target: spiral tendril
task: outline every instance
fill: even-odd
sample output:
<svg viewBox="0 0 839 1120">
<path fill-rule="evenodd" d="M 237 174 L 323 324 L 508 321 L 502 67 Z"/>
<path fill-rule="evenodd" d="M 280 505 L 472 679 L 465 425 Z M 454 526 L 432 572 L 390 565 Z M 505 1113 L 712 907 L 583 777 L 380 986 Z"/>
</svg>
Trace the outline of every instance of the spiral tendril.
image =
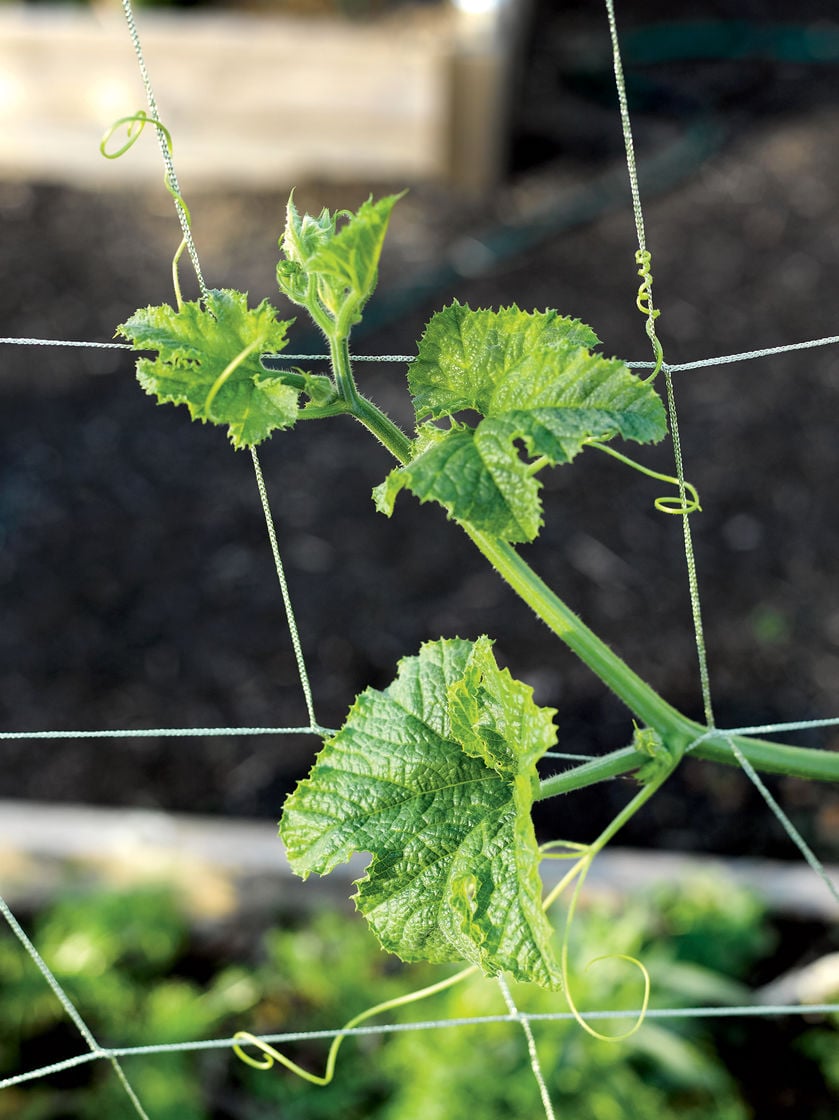
<svg viewBox="0 0 839 1120">
<path fill-rule="evenodd" d="M 656 498 L 653 503 L 656 510 L 666 514 L 683 516 L 702 510 L 698 492 L 695 486 L 686 480 L 655 471 L 622 454 L 613 448 L 596 440 L 590 440 L 587 445 L 606 453 L 643 474 L 656 480 L 676 487 L 679 492 L 678 496 L 664 496 Z"/>
<path fill-rule="evenodd" d="M 121 157 L 136 143 L 148 123 L 154 126 L 163 138 L 170 158 L 173 150 L 172 134 L 162 122 L 141 109 L 131 115 L 122 117 L 113 122 L 104 134 L 99 146 L 100 153 L 104 158 L 113 160 Z M 191 226 L 191 213 L 182 195 L 173 183 L 167 166 L 164 172 L 164 185 L 182 212 L 187 229 Z M 178 309 L 182 308 L 182 299 L 178 273 L 178 266 L 180 258 L 187 245 L 187 241 L 184 237 L 174 255 L 172 263 L 173 283 Z M 108 144 L 118 130 L 125 126 L 126 141 L 114 151 L 107 151 Z"/>
<path fill-rule="evenodd" d="M 654 350 L 655 365 L 653 371 L 646 380 L 651 381 L 655 379 L 663 364 L 663 349 L 657 337 L 655 326 L 655 321 L 661 312 L 653 306 L 652 288 L 653 278 L 650 267 L 651 263 L 651 255 L 648 249 L 638 249 L 635 254 L 635 260 L 638 267 L 637 273 L 641 280 L 636 299 L 636 306 L 641 313 L 646 316 L 646 332 Z"/>
<path fill-rule="evenodd" d="M 119 118 L 107 129 L 100 143 L 100 152 L 106 159 L 118 159 L 136 143 L 143 131 L 146 124 L 152 124 L 163 136 L 170 154 L 173 147 L 171 133 L 161 122 L 151 117 L 142 109 L 131 115 Z M 107 145 L 114 135 L 122 126 L 126 126 L 126 142 L 114 152 L 107 151 Z"/>
<path fill-rule="evenodd" d="M 266 1041 L 247 1031 L 237 1031 L 234 1037 L 236 1041 L 233 1050 L 237 1057 L 251 1067 L 260 1070 L 270 1070 L 276 1062 L 308 1082 L 321 1086 L 329 1085 L 334 1076 L 338 1052 L 346 1034 L 339 1032 L 333 1039 L 328 1052 L 324 1075 L 318 1075 L 306 1070 Z M 476 966 L 470 966 L 457 973 L 438 982 L 391 999 L 368 1008 L 348 1021 L 341 1031 L 349 1031 L 376 1015 L 422 1000 L 446 990 L 473 975 L 477 970 Z M 254 1057 L 246 1052 L 245 1045 L 260 1050 L 263 1057 Z"/>
<path fill-rule="evenodd" d="M 100 153 L 104 158 L 113 160 L 122 156 L 136 143 L 147 124 L 153 125 L 163 137 L 170 157 L 174 148 L 170 131 L 162 122 L 150 116 L 142 109 L 131 115 L 119 118 L 105 132 L 99 146 Z M 182 196 L 172 183 L 167 169 L 164 174 L 164 185 L 183 211 L 187 225 L 191 225 L 191 217 L 189 209 Z M 124 125 L 126 129 L 126 141 L 117 150 L 109 152 L 106 147 L 113 136 Z"/>
</svg>

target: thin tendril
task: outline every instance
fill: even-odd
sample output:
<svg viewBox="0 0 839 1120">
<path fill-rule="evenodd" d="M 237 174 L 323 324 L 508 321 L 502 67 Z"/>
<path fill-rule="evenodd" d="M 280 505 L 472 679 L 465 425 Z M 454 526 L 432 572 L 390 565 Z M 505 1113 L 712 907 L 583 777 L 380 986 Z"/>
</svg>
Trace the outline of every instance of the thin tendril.
<svg viewBox="0 0 839 1120">
<path fill-rule="evenodd" d="M 208 289 L 203 277 L 190 226 L 189 212 L 180 196 L 180 189 L 173 161 L 171 149 L 167 144 L 164 135 L 158 130 L 159 143 L 167 177 L 167 188 L 174 197 L 179 220 L 202 297 L 206 298 Z M 153 88 L 146 64 L 142 46 L 134 17 L 131 0 L 122 0 L 123 11 L 145 90 L 149 109 L 149 119 L 154 123 L 159 122 L 160 118 Z"/>
<path fill-rule="evenodd" d="M 698 492 L 694 486 L 682 478 L 670 476 L 653 470 L 624 455 L 608 445 L 592 439 L 588 445 L 609 455 L 641 473 L 658 481 L 671 484 L 680 490 L 679 497 L 665 496 L 654 499 L 654 507 L 660 512 L 675 515 L 688 515 L 701 509 Z"/>
<path fill-rule="evenodd" d="M 102 156 L 112 160 L 119 158 L 129 150 L 136 143 L 147 124 L 151 124 L 158 130 L 170 158 L 172 154 L 172 140 L 171 133 L 161 121 L 150 116 L 142 109 L 131 115 L 119 118 L 107 129 L 100 142 L 99 149 Z M 191 226 L 191 216 L 190 211 L 175 182 L 173 182 L 167 166 L 164 172 L 164 185 L 183 212 L 187 226 Z M 125 125 L 127 138 L 124 144 L 116 150 L 111 152 L 107 151 L 107 144 L 117 130 Z"/>
<path fill-rule="evenodd" d="M 618 1035 L 605 1035 L 591 1027 L 577 1007 L 571 991 L 568 963 L 568 950 L 570 931 L 579 897 L 586 878 L 596 856 L 657 791 L 675 769 L 679 759 L 672 758 L 666 766 L 640 790 L 590 845 L 582 846 L 572 842 L 560 841 L 546 845 L 542 851 L 554 858 L 574 858 L 575 851 L 580 853 L 575 863 L 543 900 L 543 907 L 546 911 L 571 883 L 576 880 L 566 916 L 560 954 L 560 973 L 568 1006 L 577 1023 L 589 1034 L 602 1041 L 617 1042 L 627 1039 L 640 1028 L 646 1015 L 650 993 L 650 976 L 642 962 L 625 954 L 608 955 L 614 959 L 626 960 L 638 967 L 644 978 L 644 997 L 635 1022 L 630 1029 Z M 565 848 L 567 853 L 553 853 L 553 847 Z"/>
<path fill-rule="evenodd" d="M 591 1026 L 579 1010 L 572 994 L 568 964 L 568 949 L 571 925 L 574 918 L 579 897 L 594 858 L 595 850 L 590 850 L 578 863 L 579 872 L 569 905 L 566 917 L 560 955 L 560 968 L 566 1001 L 578 1025 L 590 1035 L 600 1041 L 615 1043 L 624 1041 L 636 1033 L 643 1023 L 649 1003 L 651 984 L 649 972 L 640 960 L 625 954 L 610 954 L 592 959 L 585 968 L 605 959 L 626 960 L 638 968 L 644 979 L 644 993 L 636 1021 L 627 1030 L 615 1035 L 607 1035 Z"/>
<path fill-rule="evenodd" d="M 234 1036 L 235 1042 L 233 1049 L 237 1056 L 245 1063 L 258 1070 L 269 1070 L 277 1062 L 306 1081 L 319 1086 L 326 1086 L 333 1080 L 338 1053 L 346 1034 L 338 1033 L 333 1040 L 329 1050 L 324 1075 L 319 1075 L 309 1072 L 264 1040 L 246 1031 L 239 1031 Z M 470 967 L 444 980 L 401 996 L 385 1001 L 367 1009 L 347 1022 L 341 1032 L 349 1031 L 368 1019 L 382 1013 L 429 997 L 452 987 L 477 971 L 476 965 Z M 260 1059 L 254 1058 L 245 1051 L 240 1043 L 257 1048 L 265 1056 Z"/>
<path fill-rule="evenodd" d="M 636 305 L 639 311 L 646 316 L 646 333 L 653 347 L 655 365 L 650 375 L 643 380 L 651 382 L 656 378 L 663 364 L 664 359 L 662 346 L 657 336 L 655 322 L 661 312 L 653 306 L 652 288 L 653 278 L 650 268 L 651 262 L 651 253 L 645 248 L 640 248 L 636 251 L 635 258 L 636 262 L 639 266 L 638 273 L 641 280 L 636 299 Z"/>
<path fill-rule="evenodd" d="M 655 320 L 658 314 L 652 303 L 652 275 L 650 269 L 651 258 L 647 248 L 632 130 L 613 0 L 605 0 L 613 55 L 613 63 L 638 244 L 636 259 L 642 281 L 635 304 L 647 315 L 647 332 L 653 345 L 656 364 L 653 373 L 657 373 L 663 363 L 661 348 L 655 333 Z M 706 724 L 713 728 L 714 722 L 707 657 L 694 552 L 686 498 L 686 488 L 672 378 L 670 370 L 665 370 L 668 412 L 680 493 L 679 500 L 683 523 L 683 532 L 692 614 L 699 668 L 701 690 Z M 662 512 L 674 512 L 665 506 Z"/>
<path fill-rule="evenodd" d="M 238 353 L 228 364 L 218 376 L 209 391 L 204 403 L 204 412 L 208 419 L 210 418 L 210 410 L 217 394 L 224 384 L 241 364 L 246 360 L 248 356 L 261 346 L 262 339 L 256 339 Z"/>
<path fill-rule="evenodd" d="M 183 238 L 172 259 L 172 279 L 177 308 L 179 312 L 183 309 L 183 302 L 180 284 L 179 269 L 179 265 L 180 259 L 187 245 L 186 238 Z"/>
<path fill-rule="evenodd" d="M 171 133 L 161 121 L 152 118 L 142 109 L 133 114 L 117 119 L 106 131 L 100 143 L 100 153 L 107 159 L 117 159 L 127 152 L 137 141 L 142 133 L 146 124 L 151 123 L 163 136 L 170 155 L 172 150 L 172 140 Z M 115 133 L 121 126 L 126 126 L 126 142 L 119 148 L 111 153 L 107 149 L 107 145 Z"/>
</svg>

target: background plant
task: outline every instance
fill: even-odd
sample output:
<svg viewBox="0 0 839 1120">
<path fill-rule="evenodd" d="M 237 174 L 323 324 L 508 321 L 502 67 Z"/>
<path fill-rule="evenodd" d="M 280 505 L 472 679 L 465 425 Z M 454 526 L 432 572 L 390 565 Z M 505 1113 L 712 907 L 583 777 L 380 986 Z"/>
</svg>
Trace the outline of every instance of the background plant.
<svg viewBox="0 0 839 1120">
<path fill-rule="evenodd" d="M 72 893 L 38 916 L 34 932 L 48 962 L 101 1039 L 140 1044 L 224 1036 L 247 1015 L 256 1030 L 270 1031 L 281 1021 L 303 1031 L 329 1030 L 364 1006 L 401 993 L 408 984 L 433 982 L 447 974 L 442 966 L 413 965 L 409 970 L 377 949 L 362 921 L 344 912 L 317 911 L 311 921 L 279 925 L 263 933 L 248 959 L 222 963 L 194 935 L 173 891 L 163 886 L 117 892 Z M 490 1120 L 533 1111 L 533 1084 L 526 1054 L 506 1023 L 361 1037 L 347 1041 L 338 1079 L 320 1091 L 283 1072 L 260 1073 L 229 1061 L 225 1050 L 133 1057 L 125 1063 L 132 1082 L 159 1120 L 207 1120 L 221 1115 L 253 1120 L 280 1112 L 289 1120 L 341 1116 L 387 1120 L 421 1111 L 436 1120 L 457 1120 L 470 1110 Z M 657 978 L 653 1007 L 740 1003 L 750 976 L 774 948 L 774 930 L 754 898 L 723 880 L 706 878 L 624 900 L 601 899 L 582 909 L 572 935 L 571 954 L 582 1000 L 633 1013 L 637 1006 L 639 982 L 629 971 L 602 965 L 583 970 L 593 952 L 623 952 L 644 958 Z M 748 1101 L 716 1053 L 714 1022 L 650 1019 L 623 1047 L 606 1046 L 580 1031 L 573 1019 L 534 1025 L 552 1095 L 563 1116 L 587 1118 L 719 1115 L 734 1120 L 751 1116 Z M 7 1068 L 32 1053 L 57 1059 L 76 1044 L 59 1008 L 18 948 L 7 940 L 0 942 L 0 1057 Z M 121 1091 L 104 1066 L 96 1063 L 0 1094 L 0 1114 L 18 1120 L 115 1115 L 124 1107 Z M 441 1021 L 504 1013 L 497 986 L 477 976 L 466 984 L 432 998 L 424 1008 L 428 1019 Z M 835 1035 L 830 1029 L 810 1029 L 811 1077 L 830 1076 Z M 532 1014 L 557 1012 L 557 998 L 529 985 L 515 989 L 516 1000 Z M 290 1047 L 296 1059 L 313 1069 L 322 1066 L 328 1041 L 313 1039 Z M 416 1009 L 406 1008 L 391 1015 L 397 1023 L 416 1020 Z M 80 906 L 88 919 L 79 927 Z"/>
</svg>

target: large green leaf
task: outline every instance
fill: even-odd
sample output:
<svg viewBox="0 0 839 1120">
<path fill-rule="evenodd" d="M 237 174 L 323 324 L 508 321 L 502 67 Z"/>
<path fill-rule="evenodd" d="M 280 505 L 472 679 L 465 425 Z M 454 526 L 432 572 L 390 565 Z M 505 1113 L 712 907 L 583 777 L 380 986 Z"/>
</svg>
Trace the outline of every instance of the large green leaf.
<svg viewBox="0 0 839 1120">
<path fill-rule="evenodd" d="M 510 541 L 532 541 L 541 525 L 541 506 L 535 472 L 544 465 L 569 463 L 587 443 L 620 437 L 642 443 L 659 441 L 666 433 L 666 415 L 661 401 L 652 386 L 633 375 L 624 363 L 591 353 L 598 340 L 588 326 L 552 312 L 527 313 L 514 306 L 495 311 L 474 310 L 455 302 L 432 318 L 420 342 L 418 357 L 409 370 L 409 382 L 418 418 L 449 419 L 448 429 L 428 424 L 420 426 L 413 459 L 395 470 L 375 492 L 377 507 L 389 515 L 399 490 L 407 488 L 423 501 L 436 500 L 455 518 Z M 452 418 L 469 410 L 480 414 L 474 427 Z M 523 451 L 536 465 L 532 466 L 522 458 Z"/>
<path fill-rule="evenodd" d="M 418 418 L 447 416 L 463 409 L 474 409 L 486 416 L 504 410 L 494 405 L 494 395 L 500 390 L 509 401 L 515 396 L 506 389 L 508 384 L 538 387 L 550 386 L 556 377 L 558 365 L 570 355 L 596 346 L 599 341 L 591 328 L 577 320 L 560 316 L 554 311 L 527 313 L 514 306 L 495 310 L 473 309 L 456 301 L 431 317 L 419 344 L 417 360 L 409 367 L 408 380 Z M 515 405 L 526 407 L 534 402 L 521 400 Z"/>
<path fill-rule="evenodd" d="M 286 344 L 286 332 L 291 322 L 278 320 L 276 311 L 265 301 L 249 310 L 245 293 L 227 290 L 210 290 L 203 302 L 184 302 L 179 310 L 166 305 L 143 308 L 116 329 L 118 335 L 131 341 L 136 350 L 157 350 L 157 358 L 139 358 L 137 365 L 138 380 L 146 392 L 163 402 L 187 405 L 192 418 L 227 426 L 232 444 L 237 448 L 254 446 L 276 429 L 291 427 L 298 414 L 298 391 L 285 383 L 280 375 L 271 376 L 260 363 L 260 354 L 280 351 Z"/>
<path fill-rule="evenodd" d="M 383 691 L 368 689 L 359 696 L 343 728 L 325 744 L 308 779 L 300 783 L 285 805 L 280 829 L 292 868 L 305 878 L 311 871 L 324 875 L 359 851 L 373 853 L 366 877 L 359 882 L 356 902 L 384 947 L 408 961 L 469 960 L 491 975 L 503 971 L 550 988 L 560 987 L 559 969 L 551 948 L 551 929 L 542 908 L 537 846 L 529 812 L 537 779 L 535 762 L 554 743 L 553 711 L 535 706 L 531 689 L 497 667 L 487 638 L 474 642 L 456 639 L 425 644 L 418 655 L 401 660 L 395 681 Z"/>
</svg>

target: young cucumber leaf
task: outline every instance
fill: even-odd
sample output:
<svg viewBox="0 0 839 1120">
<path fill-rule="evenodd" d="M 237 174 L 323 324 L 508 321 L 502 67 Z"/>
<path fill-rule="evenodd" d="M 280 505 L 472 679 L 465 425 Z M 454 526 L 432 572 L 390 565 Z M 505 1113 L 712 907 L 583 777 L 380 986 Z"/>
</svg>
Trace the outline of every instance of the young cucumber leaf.
<svg viewBox="0 0 839 1120">
<path fill-rule="evenodd" d="M 118 328 L 116 334 L 131 341 L 135 349 L 159 351 L 156 359 L 140 358 L 137 364 L 137 377 L 145 391 L 163 403 L 187 404 L 192 418 L 228 426 L 229 437 L 236 449 L 256 445 L 274 430 L 292 426 L 298 414 L 299 391 L 285 383 L 281 374 L 270 375 L 260 363 L 260 354 L 280 351 L 286 344 L 286 332 L 291 322 L 278 320 L 276 311 L 265 301 L 248 310 L 246 294 L 230 290 L 210 290 L 204 302 L 184 302 L 178 311 L 167 305 L 142 308 Z"/>
<path fill-rule="evenodd" d="M 374 494 L 379 509 L 389 515 L 400 490 L 408 487 L 421 501 L 436 500 L 456 519 L 510 541 L 532 541 L 541 526 L 540 485 L 534 474 L 542 465 L 569 463 L 591 440 L 606 441 L 617 435 L 642 443 L 659 441 L 666 433 L 666 416 L 661 400 L 651 386 L 633 375 L 623 362 L 590 353 L 599 341 L 588 326 L 553 312 L 527 313 L 513 306 L 496 311 L 472 309 L 456 301 L 432 318 L 419 344 L 418 356 L 408 374 L 418 420 L 450 418 L 446 430 L 431 423 L 420 424 L 413 460 L 392 472 Z M 463 411 L 476 411 L 480 417 L 475 427 L 451 419 Z M 529 464 L 522 457 L 522 449 L 536 464 Z"/>
<path fill-rule="evenodd" d="M 286 228 L 280 243 L 285 258 L 277 265 L 277 280 L 281 291 L 294 302 L 311 310 L 316 321 L 323 312 L 347 329 L 360 319 L 360 311 L 376 287 L 379 260 L 392 209 L 402 195 L 391 195 L 374 202 L 367 199 L 356 213 L 322 211 L 318 217 L 299 214 L 291 196 L 287 206 Z M 338 218 L 346 218 L 345 223 L 338 228 Z"/>
<path fill-rule="evenodd" d="M 535 763 L 555 742 L 554 711 L 535 706 L 530 688 L 497 667 L 487 637 L 473 642 L 457 639 L 426 643 L 418 655 L 401 660 L 396 680 L 383 691 L 368 689 L 357 698 L 343 728 L 325 744 L 307 780 L 301 782 L 285 804 L 280 830 L 292 869 L 305 878 L 311 871 L 324 875 L 358 851 L 373 853 L 367 874 L 359 883 L 355 901 L 384 947 L 407 961 L 469 960 L 491 975 L 503 971 L 553 989 L 560 987 L 560 970 L 551 947 L 551 929 L 542 907 L 538 852 L 530 812 L 537 777 Z"/>
</svg>

